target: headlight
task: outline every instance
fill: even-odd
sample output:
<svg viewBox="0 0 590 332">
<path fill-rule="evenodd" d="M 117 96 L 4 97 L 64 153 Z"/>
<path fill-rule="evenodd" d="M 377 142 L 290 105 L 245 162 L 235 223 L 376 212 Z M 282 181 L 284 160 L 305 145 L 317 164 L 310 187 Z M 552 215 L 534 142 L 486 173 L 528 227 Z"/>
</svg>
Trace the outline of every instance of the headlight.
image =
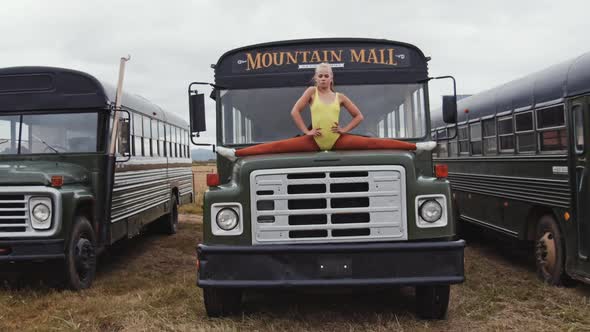
<svg viewBox="0 0 590 332">
<path fill-rule="evenodd" d="M 420 207 L 419 213 L 422 219 L 427 222 L 433 223 L 440 219 L 443 211 L 441 205 L 437 201 L 433 200 L 426 200 Z"/>
<path fill-rule="evenodd" d="M 38 222 L 42 222 L 42 223 L 46 222 L 49 218 L 51 214 L 50 208 L 46 205 L 42 203 L 39 203 L 34 206 L 33 211 L 33 216 Z"/>
<path fill-rule="evenodd" d="M 238 224 L 239 218 L 237 213 L 233 209 L 229 208 L 223 208 L 217 213 L 216 220 L 217 225 L 222 229 L 226 231 L 229 231 L 235 228 Z"/>
<path fill-rule="evenodd" d="M 52 205 L 52 200 L 48 197 L 31 197 L 29 201 L 29 217 L 31 222 L 31 226 L 36 230 L 49 230 L 52 226 L 52 217 L 54 213 Z"/>
</svg>

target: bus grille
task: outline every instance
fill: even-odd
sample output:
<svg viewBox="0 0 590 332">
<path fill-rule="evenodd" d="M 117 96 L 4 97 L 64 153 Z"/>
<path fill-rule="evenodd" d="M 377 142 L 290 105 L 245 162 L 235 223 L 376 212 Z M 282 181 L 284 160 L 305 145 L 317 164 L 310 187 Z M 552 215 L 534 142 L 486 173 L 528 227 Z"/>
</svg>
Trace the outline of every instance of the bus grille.
<svg viewBox="0 0 590 332">
<path fill-rule="evenodd" d="M 44 186 L 0 186 L 0 239 L 7 238 L 37 238 L 53 236 L 59 232 L 61 228 L 62 209 L 61 204 L 62 199 L 61 194 L 57 189 Z M 42 199 L 47 198 L 51 200 L 51 224 L 49 228 L 44 230 L 34 229 L 31 222 L 30 209 L 30 203 L 31 199 Z"/>
<path fill-rule="evenodd" d="M 250 177 L 252 234 L 253 244 L 352 242 L 407 240 L 407 227 L 405 191 L 405 169 L 400 166 L 377 166 L 355 167 L 338 167 L 300 168 L 253 171 Z"/>
<path fill-rule="evenodd" d="M 12 194 L 0 194 L 0 233 L 12 233 L 25 232 L 28 224 L 28 200 L 24 195 Z"/>
</svg>

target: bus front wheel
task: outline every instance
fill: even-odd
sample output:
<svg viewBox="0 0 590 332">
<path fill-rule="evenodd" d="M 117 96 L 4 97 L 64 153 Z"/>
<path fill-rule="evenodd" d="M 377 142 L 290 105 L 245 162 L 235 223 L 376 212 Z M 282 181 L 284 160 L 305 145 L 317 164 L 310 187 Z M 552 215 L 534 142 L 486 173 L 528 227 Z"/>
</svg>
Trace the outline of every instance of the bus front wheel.
<svg viewBox="0 0 590 332">
<path fill-rule="evenodd" d="M 565 259 L 565 252 L 562 240 L 561 232 L 557 223 L 554 217 L 550 215 L 544 215 L 539 221 L 536 228 L 535 247 L 535 253 L 537 273 L 541 280 L 551 285 L 559 286 L 564 284 L 567 280 L 564 267 Z"/>
<path fill-rule="evenodd" d="M 95 278 L 97 261 L 96 252 L 96 237 L 93 229 L 88 219 L 82 216 L 78 216 L 75 221 L 70 238 L 66 248 L 65 256 L 65 277 L 66 287 L 72 290 L 79 290 L 89 288 Z"/>
<path fill-rule="evenodd" d="M 416 286 L 416 312 L 419 317 L 423 319 L 442 319 L 446 318 L 448 308 L 450 293 L 450 285 L 431 285 L 427 286 Z"/>
<path fill-rule="evenodd" d="M 209 317 L 220 317 L 237 314 L 241 309 L 242 294 L 240 289 L 209 288 L 203 288 L 203 295 L 206 312 Z"/>
</svg>

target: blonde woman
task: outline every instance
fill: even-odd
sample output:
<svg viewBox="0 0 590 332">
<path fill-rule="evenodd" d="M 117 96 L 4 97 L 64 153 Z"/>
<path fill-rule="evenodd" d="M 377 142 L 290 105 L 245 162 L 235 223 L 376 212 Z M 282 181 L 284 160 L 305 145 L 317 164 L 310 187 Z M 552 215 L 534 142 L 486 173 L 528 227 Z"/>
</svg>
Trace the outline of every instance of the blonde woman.
<svg viewBox="0 0 590 332">
<path fill-rule="evenodd" d="M 313 79 L 315 85 L 307 88 L 292 108 L 291 115 L 296 125 L 304 134 L 303 136 L 261 144 L 237 150 L 222 148 L 218 148 L 219 153 L 228 157 L 239 157 L 251 155 L 296 152 L 307 152 L 329 150 L 360 150 L 371 149 L 430 150 L 435 147 L 435 142 L 413 143 L 390 139 L 378 138 L 372 138 L 350 134 L 348 133 L 363 121 L 363 115 L 356 105 L 346 96 L 334 90 L 334 76 L 331 66 L 327 63 L 321 63 L 316 68 Z M 339 116 L 342 106 L 351 114 L 352 120 L 346 126 L 341 126 L 339 122 Z M 306 127 L 300 113 L 305 109 L 306 105 L 310 105 L 312 124 L 311 128 Z"/>
</svg>

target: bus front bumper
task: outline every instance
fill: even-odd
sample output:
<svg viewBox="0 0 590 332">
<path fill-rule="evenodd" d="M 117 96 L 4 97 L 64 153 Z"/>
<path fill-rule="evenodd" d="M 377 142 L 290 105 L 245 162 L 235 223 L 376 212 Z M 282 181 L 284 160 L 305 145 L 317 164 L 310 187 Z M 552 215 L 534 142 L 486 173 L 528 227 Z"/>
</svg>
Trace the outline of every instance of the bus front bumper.
<svg viewBox="0 0 590 332">
<path fill-rule="evenodd" d="M 464 240 L 457 241 L 353 244 L 230 246 L 211 246 L 200 244 L 197 249 L 199 269 L 196 283 L 201 287 L 240 288 L 301 287 L 332 286 L 443 285 L 460 283 L 464 281 Z"/>
<path fill-rule="evenodd" d="M 0 241 L 0 262 L 31 261 L 41 261 L 55 259 L 65 259 L 64 248 L 64 239 L 50 240 L 44 239 L 42 240 L 18 240 Z"/>
</svg>

